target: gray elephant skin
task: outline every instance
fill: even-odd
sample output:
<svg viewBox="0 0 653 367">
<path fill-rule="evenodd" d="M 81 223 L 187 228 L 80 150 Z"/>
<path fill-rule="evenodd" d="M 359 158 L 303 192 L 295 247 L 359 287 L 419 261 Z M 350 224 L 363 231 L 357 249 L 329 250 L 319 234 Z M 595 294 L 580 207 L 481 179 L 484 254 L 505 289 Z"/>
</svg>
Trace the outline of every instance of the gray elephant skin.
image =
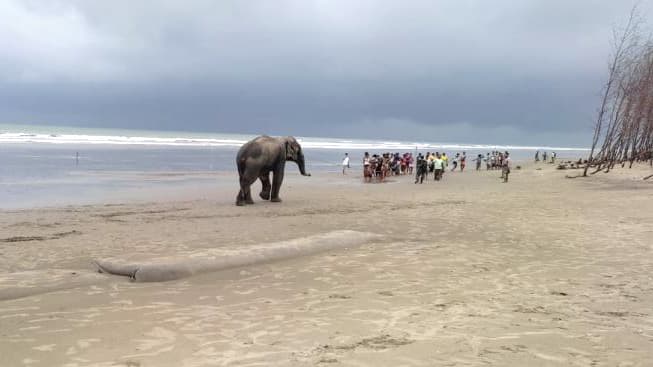
<svg viewBox="0 0 653 367">
<path fill-rule="evenodd" d="M 273 202 L 281 202 L 279 195 L 280 188 L 283 180 L 286 161 L 293 161 L 298 165 L 300 173 L 305 176 L 311 176 L 305 170 L 305 161 L 301 146 L 294 137 L 280 137 L 260 136 L 243 145 L 238 152 L 236 161 L 239 175 L 240 188 L 235 205 L 241 206 L 247 204 L 253 204 L 250 187 L 259 178 L 263 186 L 259 196 L 265 200 L 269 200 Z M 270 172 L 274 174 L 270 182 Z"/>
</svg>

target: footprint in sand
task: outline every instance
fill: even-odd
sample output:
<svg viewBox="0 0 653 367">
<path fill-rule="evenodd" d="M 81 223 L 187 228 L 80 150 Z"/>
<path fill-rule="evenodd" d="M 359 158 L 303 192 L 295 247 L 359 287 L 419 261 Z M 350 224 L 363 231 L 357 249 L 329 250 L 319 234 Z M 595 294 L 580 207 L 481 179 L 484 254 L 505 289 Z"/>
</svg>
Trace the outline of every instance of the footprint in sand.
<svg viewBox="0 0 653 367">
<path fill-rule="evenodd" d="M 57 344 L 46 344 L 48 345 L 44 345 L 33 347 L 32 349 L 39 351 L 45 352 L 49 352 L 53 351 L 56 345 Z"/>
<path fill-rule="evenodd" d="M 124 361 L 118 362 L 112 365 L 112 366 L 121 367 L 141 367 L 141 363 L 137 361 L 136 361 L 126 360 L 128 361 Z"/>
<path fill-rule="evenodd" d="M 337 359 L 333 358 L 322 358 L 316 363 L 321 364 L 325 364 L 338 363 L 339 361 Z"/>
<path fill-rule="evenodd" d="M 154 327 L 152 330 L 144 334 L 147 337 L 151 337 L 148 339 L 137 339 L 133 341 L 138 343 L 136 350 L 145 352 L 127 356 L 123 358 L 130 358 L 148 356 L 155 356 L 173 349 L 175 341 L 176 341 L 177 333 L 161 327 Z"/>
<path fill-rule="evenodd" d="M 76 345 L 76 347 L 74 346 L 69 347 L 66 352 L 66 355 L 70 356 L 73 355 L 77 354 L 79 351 L 90 347 L 93 343 L 97 343 L 101 341 L 101 339 L 94 338 L 90 338 L 88 339 L 83 339 L 77 340 Z"/>
<path fill-rule="evenodd" d="M 233 293 L 240 295 L 248 295 L 257 292 L 257 289 L 255 288 L 250 288 L 252 289 L 244 290 L 245 291 L 234 290 Z"/>
<path fill-rule="evenodd" d="M 347 295 L 337 294 L 332 294 L 327 298 L 332 299 L 351 299 L 352 297 Z"/>
</svg>

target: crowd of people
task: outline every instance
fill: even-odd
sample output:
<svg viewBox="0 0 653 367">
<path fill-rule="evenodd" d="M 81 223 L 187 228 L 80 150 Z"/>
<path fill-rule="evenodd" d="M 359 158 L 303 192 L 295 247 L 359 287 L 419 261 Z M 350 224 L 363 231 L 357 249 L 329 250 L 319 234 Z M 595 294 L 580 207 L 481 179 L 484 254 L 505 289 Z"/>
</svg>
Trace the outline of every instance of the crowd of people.
<svg viewBox="0 0 653 367">
<path fill-rule="evenodd" d="M 415 183 L 422 183 L 429 173 L 433 173 L 434 181 L 440 181 L 448 168 L 449 170 L 449 157 L 444 153 L 437 152 L 433 153 L 427 152 L 425 156 L 418 154 L 417 161 L 417 173 Z M 472 160 L 475 164 L 476 171 L 481 170 L 482 162 L 485 161 L 487 170 L 494 169 L 502 169 L 502 179 L 507 182 L 511 164 L 508 152 L 503 152 L 493 151 L 492 153 L 488 153 L 485 157 L 480 153 Z M 462 154 L 458 153 L 451 160 L 451 171 L 459 170 L 462 172 L 466 169 L 467 157 L 466 152 L 462 152 Z"/>
<path fill-rule="evenodd" d="M 413 173 L 414 165 L 414 159 L 412 153 L 406 153 L 402 154 L 398 153 L 393 154 L 391 153 L 376 154 L 370 155 L 369 152 L 365 152 L 363 160 L 363 174 L 365 182 L 371 182 L 373 178 L 379 181 L 384 181 L 386 177 L 393 175 L 409 175 Z M 345 162 L 343 161 L 343 167 Z"/>
<path fill-rule="evenodd" d="M 550 163 L 554 164 L 556 159 L 556 152 L 551 152 L 550 156 Z M 539 162 L 540 162 L 540 150 L 536 151 L 534 159 L 536 163 Z M 546 163 L 548 158 L 547 153 L 548 152 L 544 151 L 542 153 L 542 162 Z"/>
<path fill-rule="evenodd" d="M 467 165 L 467 152 L 457 153 L 450 159 L 445 152 L 428 152 L 424 155 L 419 152 L 415 158 L 412 153 L 387 153 L 371 155 L 365 151 L 363 159 L 363 175 L 365 183 L 375 181 L 382 182 L 389 176 L 398 175 L 412 175 L 415 170 L 415 183 L 423 183 L 432 173 L 434 181 L 440 181 L 447 170 L 454 171 L 458 170 L 463 172 Z M 481 170 L 482 165 L 485 161 L 487 170 L 501 169 L 502 173 L 501 178 L 507 183 L 511 166 L 509 152 L 494 151 L 485 155 L 479 154 L 473 159 L 476 170 Z M 342 164 L 344 175 L 350 166 L 350 158 L 346 152 Z"/>
<path fill-rule="evenodd" d="M 509 156 L 509 154 L 506 150 L 506 152 L 493 151 L 492 153 L 487 153 L 486 158 L 485 156 L 486 168 L 488 170 L 496 170 L 503 169 L 506 160 Z M 477 170 L 480 168 L 477 164 Z M 482 155 L 479 155 L 479 159 L 480 157 Z"/>
</svg>

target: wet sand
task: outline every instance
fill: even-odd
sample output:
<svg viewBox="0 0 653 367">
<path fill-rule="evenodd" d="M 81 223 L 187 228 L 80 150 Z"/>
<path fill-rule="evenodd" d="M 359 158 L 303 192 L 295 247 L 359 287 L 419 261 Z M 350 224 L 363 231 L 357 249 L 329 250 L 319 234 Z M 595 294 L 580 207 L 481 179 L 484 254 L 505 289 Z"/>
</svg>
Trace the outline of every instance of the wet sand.
<svg viewBox="0 0 653 367">
<path fill-rule="evenodd" d="M 443 182 L 414 185 L 411 177 L 391 178 L 388 183 L 361 185 L 359 176 L 327 174 L 304 178 L 290 175 L 282 191 L 283 204 L 266 203 L 255 197 L 256 206 L 234 207 L 235 188 L 195 189 L 148 203 L 134 202 L 0 212 L 0 331 L 0 366 L 411 366 L 649 366 L 653 356 L 653 183 L 640 180 L 650 168 L 640 167 L 585 179 L 564 179 L 577 171 L 556 171 L 552 164 L 513 170 L 509 184 L 500 183 L 497 171 L 446 173 Z M 118 256 L 144 258 L 219 249 L 232 251 L 339 230 L 371 232 L 380 236 L 358 246 L 209 273 L 168 282 L 139 283 L 95 272 L 94 259 Z"/>
</svg>

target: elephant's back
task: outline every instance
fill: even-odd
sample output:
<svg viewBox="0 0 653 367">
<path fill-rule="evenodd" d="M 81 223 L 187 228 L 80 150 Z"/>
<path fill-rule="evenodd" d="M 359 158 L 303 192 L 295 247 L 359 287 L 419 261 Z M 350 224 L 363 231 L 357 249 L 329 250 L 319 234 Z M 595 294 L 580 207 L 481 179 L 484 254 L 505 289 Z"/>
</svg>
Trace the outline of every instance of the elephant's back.
<svg viewBox="0 0 653 367">
<path fill-rule="evenodd" d="M 247 142 L 241 146 L 237 154 L 237 158 L 238 160 L 245 155 L 250 156 L 257 153 L 260 154 L 260 146 L 263 139 L 267 136 L 259 136 Z"/>
<path fill-rule="evenodd" d="M 237 163 L 244 163 L 244 161 L 250 158 L 254 158 L 255 159 L 266 153 L 265 150 L 276 149 L 279 143 L 278 139 L 269 136 L 263 135 L 255 138 L 249 141 L 242 146 L 238 151 L 236 159 Z"/>
</svg>

